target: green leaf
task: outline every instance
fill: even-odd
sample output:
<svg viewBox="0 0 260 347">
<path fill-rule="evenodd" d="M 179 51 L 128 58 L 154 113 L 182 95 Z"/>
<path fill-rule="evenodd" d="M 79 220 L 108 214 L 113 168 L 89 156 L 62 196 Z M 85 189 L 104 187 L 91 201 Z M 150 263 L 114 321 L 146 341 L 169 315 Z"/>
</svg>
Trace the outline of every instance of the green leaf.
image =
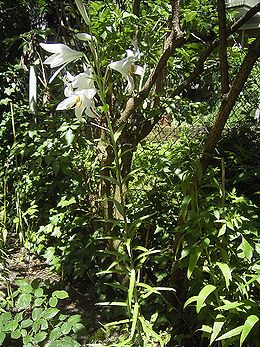
<svg viewBox="0 0 260 347">
<path fill-rule="evenodd" d="M 1 314 L 0 317 L 0 322 L 4 324 L 12 318 L 12 316 L 11 312 L 5 312 Z"/>
<path fill-rule="evenodd" d="M 41 308 L 34 308 L 32 312 L 32 319 L 35 321 L 41 317 L 43 312 L 43 309 Z"/>
<path fill-rule="evenodd" d="M 80 344 L 75 340 L 68 336 L 66 336 L 61 339 L 62 340 L 52 342 L 50 346 L 51 347 L 80 347 Z"/>
<path fill-rule="evenodd" d="M 75 197 L 73 197 L 68 200 L 67 201 L 66 197 L 62 197 L 58 204 L 56 205 L 59 207 L 65 207 L 76 203 L 76 201 Z"/>
<path fill-rule="evenodd" d="M 133 315 L 132 314 L 132 319 L 131 334 L 130 333 L 131 338 L 133 338 L 136 328 L 138 318 L 139 310 L 139 306 L 137 302 L 136 302 L 134 306 Z"/>
<path fill-rule="evenodd" d="M 118 325 L 123 324 L 129 324 L 130 322 L 130 320 L 129 319 L 125 319 L 123 320 L 110 322 L 104 325 L 105 327 L 109 327 Z"/>
<path fill-rule="evenodd" d="M 64 290 L 56 290 L 58 291 L 54 291 L 52 294 L 52 296 L 57 298 L 60 299 L 64 299 L 69 297 L 69 294 Z"/>
<path fill-rule="evenodd" d="M 212 332 L 210 340 L 210 346 L 213 343 L 220 332 L 225 322 L 225 317 L 223 315 L 219 314 L 216 317 L 216 318 L 213 325 Z"/>
<path fill-rule="evenodd" d="M 48 323 L 46 319 L 42 318 L 40 319 L 41 329 L 42 330 L 47 330 L 48 328 Z"/>
<path fill-rule="evenodd" d="M 16 280 L 16 283 L 21 289 L 24 294 L 27 293 L 32 293 L 33 289 L 33 287 L 26 281 L 28 280 Z"/>
<path fill-rule="evenodd" d="M 39 297 L 37 297 L 34 302 L 34 306 L 38 307 L 42 306 L 45 301 L 45 298 Z"/>
<path fill-rule="evenodd" d="M 139 319 L 141 323 L 143 330 L 148 338 L 151 336 L 160 343 L 160 346 L 163 347 L 164 345 L 164 344 L 161 338 L 148 324 L 142 316 L 139 316 Z"/>
<path fill-rule="evenodd" d="M 229 287 L 230 282 L 232 279 L 231 271 L 229 266 L 227 265 L 229 264 L 217 262 L 216 264 L 220 269 L 224 277 L 226 285 L 227 290 Z"/>
<path fill-rule="evenodd" d="M 75 136 L 73 131 L 70 127 L 66 133 L 65 137 L 68 145 L 71 145 L 73 143 Z"/>
<path fill-rule="evenodd" d="M 29 335 L 26 335 L 23 339 L 23 347 L 24 347 L 28 344 L 33 341 L 33 337 Z M 31 344 L 30 346 L 32 346 Z"/>
<path fill-rule="evenodd" d="M 208 238 L 206 238 L 200 242 L 199 246 L 193 246 L 191 251 L 187 273 L 187 277 L 189 280 L 197 263 L 204 249 L 209 245 L 210 241 Z"/>
<path fill-rule="evenodd" d="M 250 315 L 246 320 L 243 326 L 243 327 L 240 338 L 240 347 L 241 347 L 243 343 L 254 326 L 259 320 L 259 318 L 255 315 Z"/>
<path fill-rule="evenodd" d="M 23 320 L 21 323 L 21 328 L 29 328 L 27 327 L 32 326 L 33 322 L 33 320 L 29 319 L 25 319 L 27 320 Z"/>
<path fill-rule="evenodd" d="M 35 336 L 34 338 L 36 343 L 41 342 L 45 340 L 47 336 L 47 333 L 45 332 L 38 332 Z"/>
<path fill-rule="evenodd" d="M 44 292 L 42 288 L 37 288 L 35 291 L 34 295 L 37 297 L 42 297 L 44 294 Z"/>
<path fill-rule="evenodd" d="M 36 320 L 33 324 L 32 329 L 34 333 L 37 333 L 39 330 L 41 326 L 41 324 L 40 320 Z"/>
<path fill-rule="evenodd" d="M 77 315 L 73 315 L 68 318 L 68 322 L 72 323 L 73 324 L 77 323 L 81 321 L 81 317 L 78 313 Z"/>
<path fill-rule="evenodd" d="M 198 259 L 199 259 L 202 252 L 202 250 L 199 246 L 198 248 L 193 249 L 190 256 L 189 261 L 189 263 L 187 273 L 187 277 L 189 280 L 197 263 Z"/>
<path fill-rule="evenodd" d="M 16 320 L 12 320 L 8 322 L 7 322 L 5 326 L 4 325 L 4 330 L 7 332 L 16 330 L 17 326 L 18 328 L 18 322 Z"/>
<path fill-rule="evenodd" d="M 155 294 L 160 294 L 160 292 L 158 290 L 151 286 L 145 283 L 139 282 L 137 285 L 137 286 L 142 287 L 146 290 L 146 293 L 141 295 L 141 297 L 145 299 L 146 298 L 150 296 L 150 295 L 154 293 Z"/>
<path fill-rule="evenodd" d="M 58 299 L 55 297 L 51 297 L 49 300 L 49 305 L 52 307 L 56 307 L 58 303 Z"/>
<path fill-rule="evenodd" d="M 20 295 L 17 301 L 17 305 L 20 309 L 24 309 L 30 306 L 32 299 L 32 295 L 28 293 L 25 293 Z"/>
<path fill-rule="evenodd" d="M 23 320 L 23 312 L 20 312 L 16 314 L 14 318 L 17 322 L 21 322 L 19 321 Z"/>
<path fill-rule="evenodd" d="M 215 340 L 218 341 L 231 338 L 240 334 L 243 328 L 243 326 L 239 326 L 235 328 L 222 335 L 218 338 Z"/>
<path fill-rule="evenodd" d="M 217 310 L 228 310 L 235 309 L 240 306 L 244 304 L 241 302 L 236 301 L 236 302 L 227 303 L 227 304 L 220 306 L 214 309 Z"/>
<path fill-rule="evenodd" d="M 59 311 L 59 309 L 55 308 L 49 308 L 47 309 L 43 312 L 43 316 L 48 320 L 56 316 Z"/>
<path fill-rule="evenodd" d="M 64 322 L 66 323 L 63 323 L 61 327 L 61 331 L 63 335 L 67 335 L 71 330 L 72 328 L 72 324 L 68 322 Z"/>
<path fill-rule="evenodd" d="M 202 326 L 199 330 L 204 332 L 208 334 L 210 334 L 212 332 L 212 328 L 210 326 L 206 325 L 202 325 Z"/>
<path fill-rule="evenodd" d="M 202 289 L 198 295 L 196 307 L 196 312 L 199 313 L 201 309 L 204 304 L 204 303 L 207 298 L 207 297 L 217 288 L 213 285 L 208 284 Z"/>
<path fill-rule="evenodd" d="M 21 336 L 21 330 L 16 330 L 11 333 L 11 338 L 14 339 L 19 339 Z"/>
<path fill-rule="evenodd" d="M 198 297 L 199 296 L 193 296 L 186 300 L 185 304 L 184 302 L 184 308 L 183 306 L 184 309 L 193 302 L 197 301 Z"/>
<path fill-rule="evenodd" d="M 132 301 L 135 285 L 136 278 L 135 277 L 135 269 L 132 269 L 131 271 L 129 284 L 128 295 L 128 305 L 130 309 L 131 307 Z"/>
<path fill-rule="evenodd" d="M 249 243 L 243 236 L 242 238 L 242 242 L 240 246 L 243 252 L 244 257 L 248 259 L 250 261 L 253 255 L 253 248 Z"/>
<path fill-rule="evenodd" d="M 27 335 L 27 330 L 25 329 L 21 329 L 21 336 L 24 337 Z"/>
<path fill-rule="evenodd" d="M 2 345 L 4 341 L 6 336 L 5 332 L 1 332 L 0 330 L 0 347 Z"/>
<path fill-rule="evenodd" d="M 225 234 L 226 232 L 227 227 L 226 223 L 224 224 L 223 224 L 219 231 L 218 236 L 219 237 Z"/>
<path fill-rule="evenodd" d="M 49 338 L 51 341 L 54 341 L 58 339 L 62 334 L 60 327 L 58 327 L 54 328 L 50 333 Z M 51 345 L 52 347 L 52 344 Z"/>
<path fill-rule="evenodd" d="M 81 323 L 75 323 L 77 324 L 73 324 L 72 327 L 73 332 L 78 336 L 86 336 L 87 334 L 87 330 L 85 326 Z"/>
</svg>

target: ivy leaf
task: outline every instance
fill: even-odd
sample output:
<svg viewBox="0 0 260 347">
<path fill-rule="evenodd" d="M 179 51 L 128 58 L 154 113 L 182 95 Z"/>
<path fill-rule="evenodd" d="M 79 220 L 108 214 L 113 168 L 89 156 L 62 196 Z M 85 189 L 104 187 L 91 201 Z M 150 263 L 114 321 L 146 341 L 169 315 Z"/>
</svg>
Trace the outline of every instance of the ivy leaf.
<svg viewBox="0 0 260 347">
<path fill-rule="evenodd" d="M 240 338 L 240 347 L 241 347 L 246 338 L 247 337 L 251 330 L 254 326 L 259 320 L 259 318 L 255 315 L 250 315 L 246 320 L 243 326 L 242 332 Z"/>
</svg>

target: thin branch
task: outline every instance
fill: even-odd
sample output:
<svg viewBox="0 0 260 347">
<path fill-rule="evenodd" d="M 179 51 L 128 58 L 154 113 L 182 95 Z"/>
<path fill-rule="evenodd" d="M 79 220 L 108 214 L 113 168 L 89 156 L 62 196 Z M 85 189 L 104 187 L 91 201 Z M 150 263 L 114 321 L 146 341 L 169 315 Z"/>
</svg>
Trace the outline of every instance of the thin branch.
<svg viewBox="0 0 260 347">
<path fill-rule="evenodd" d="M 189 76 L 189 77 L 182 82 L 181 83 L 171 94 L 170 97 L 173 97 L 180 94 L 183 90 L 201 74 L 204 70 L 204 64 L 213 51 L 218 47 L 219 43 L 219 39 L 216 39 L 208 45 L 205 50 L 201 55 L 193 71 Z M 233 34 L 244 24 L 258 12 L 260 11 L 260 3 L 259 3 L 253 7 L 243 16 L 235 22 L 227 32 L 227 37 L 228 37 Z"/>
<path fill-rule="evenodd" d="M 219 50 L 220 68 L 221 86 L 222 96 L 224 96 L 229 90 L 229 78 L 228 69 L 227 48 L 227 34 L 226 19 L 226 15 L 225 0 L 217 0 L 218 21 L 219 27 Z"/>
<path fill-rule="evenodd" d="M 184 34 L 181 30 L 179 24 L 179 0 L 172 0 L 172 21 L 171 30 L 170 34 L 166 40 L 165 49 L 157 64 L 151 73 L 146 82 L 142 90 L 136 96 L 132 97 L 127 101 L 125 109 L 122 113 L 117 125 L 121 125 L 125 123 L 133 113 L 137 107 L 141 105 L 146 98 L 159 77 L 164 70 L 168 60 L 172 55 L 175 49 L 183 45 L 184 41 Z"/>
<path fill-rule="evenodd" d="M 201 159 L 202 166 L 204 171 L 206 170 L 213 155 L 215 148 L 230 114 L 236 102 L 239 95 L 242 90 L 247 79 L 255 63 L 260 55 L 260 32 L 256 39 L 250 46 L 247 54 L 243 62 L 229 91 L 226 96 L 222 101 L 216 122 L 215 123 L 206 142 Z"/>
</svg>

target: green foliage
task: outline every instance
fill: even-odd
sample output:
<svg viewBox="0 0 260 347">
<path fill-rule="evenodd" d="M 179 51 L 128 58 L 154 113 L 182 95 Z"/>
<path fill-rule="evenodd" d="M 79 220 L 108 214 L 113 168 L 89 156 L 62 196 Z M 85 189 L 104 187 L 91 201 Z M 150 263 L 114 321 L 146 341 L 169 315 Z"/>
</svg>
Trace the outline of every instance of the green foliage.
<svg viewBox="0 0 260 347">
<path fill-rule="evenodd" d="M 2 165 L 0 169 L 0 246 L 3 247 L 9 236 L 14 235 L 29 249 L 45 259 L 52 269 L 74 279 L 89 277 L 97 282 L 100 305 L 105 309 L 102 319 L 111 321 L 103 326 L 107 336 L 117 335 L 111 343 L 117 346 L 183 346 L 198 345 L 207 340 L 209 345 L 259 345 L 259 335 L 259 225 L 257 207 L 259 192 L 257 180 L 259 157 L 258 129 L 251 126 L 258 99 L 257 86 L 258 66 L 253 72 L 229 124 L 234 127 L 223 140 L 218 149 L 226 161 L 226 188 L 222 181 L 217 158 L 207 176 L 203 177 L 199 157 L 206 134 L 219 104 L 218 96 L 220 88 L 217 51 L 205 64 L 205 73 L 198 78 L 178 96 L 171 97 L 171 93 L 192 71 L 206 43 L 215 38 L 218 32 L 215 2 L 192 0 L 181 2 L 181 27 L 186 33 L 186 42 L 169 61 L 165 96 L 152 93 L 137 111 L 141 122 L 149 118 L 153 123 L 160 114 L 167 114 L 167 121 L 179 129 L 173 134 L 167 134 L 154 141 L 151 134 L 136 148 L 131 171 L 126 177 L 122 174 L 124 150 L 120 145 L 122 130 L 113 128 L 128 96 L 120 74 L 108 73 L 106 66 L 113 60 L 120 59 L 132 43 L 132 37 L 136 34 L 141 54 L 141 64 L 146 67 L 144 80 L 159 59 L 168 30 L 170 15 L 169 3 L 159 0 L 141 2 L 140 17 L 133 15 L 130 1 L 91 1 L 88 8 L 92 24 L 88 29 L 73 3 L 57 2 L 41 0 L 30 2 L 19 0 L 19 18 L 0 18 L 4 33 L 3 56 L 13 59 L 4 61 L 5 71 L 0 72 L 3 81 L 1 93 L 0 154 Z M 66 291 L 55 291 L 49 298 L 41 287 L 20 280 L 17 291 L 6 297 L 0 291 L 2 312 L 0 316 L 0 341 L 22 340 L 25 346 L 46 344 L 49 339 L 51 346 L 79 346 L 73 338 L 83 327 L 78 316 L 66 317 L 59 312 L 59 301 L 67 297 Z M 63 98 L 60 78 L 48 87 L 46 80 L 50 72 L 42 68 L 38 44 L 42 40 L 63 42 L 85 52 L 96 75 L 95 84 L 104 86 L 97 97 L 99 118 L 95 127 L 91 118 L 84 125 L 73 119 L 73 111 L 55 112 L 55 106 Z M 40 85 L 38 110 L 34 113 L 29 110 L 27 92 L 28 66 L 33 63 L 37 66 Z M 89 30 L 99 40 L 95 51 L 99 61 L 92 62 L 93 46 L 75 40 L 74 33 Z M 231 73 L 235 74 L 246 52 L 236 46 L 228 50 Z M 177 303 L 179 273 L 185 278 L 182 301 Z M 113 216 L 105 219 L 101 204 L 113 206 Z M 17 19 L 18 35 L 6 23 Z M 101 195 L 105 182 L 111 184 L 107 196 Z M 24 27 L 23 16 L 31 20 L 32 27 Z M 100 170 L 111 151 L 112 161 Z M 76 73 L 80 72 L 80 65 L 76 62 L 71 69 Z M 238 121 L 244 124 L 250 119 L 249 126 L 238 129 Z M 184 218 L 185 224 L 178 224 L 180 214 Z M 187 123 L 192 124 L 192 129 L 184 130 Z M 0 260 L 4 262 L 4 253 L 1 249 Z M 97 333 L 95 342 L 104 338 Z M 100 141 L 99 126 L 104 132 Z M 180 259 L 174 258 L 180 249 Z M 161 103 L 155 106 L 158 95 Z M 178 233 L 182 238 L 177 242 Z M 106 104 L 111 97 L 111 105 Z"/>
<path fill-rule="evenodd" d="M 0 346 L 6 341 L 16 340 L 22 342 L 25 347 L 48 345 L 55 347 L 60 346 L 76 347 L 81 345 L 75 339 L 76 335 L 85 334 L 85 328 L 81 321 L 80 315 L 65 315 L 60 312 L 59 305 L 59 301 L 68 298 L 68 293 L 64 290 L 57 290 L 51 293 L 51 296 L 47 295 L 43 288 L 39 284 L 36 279 L 31 283 L 25 280 L 17 280 L 16 283 L 18 287 L 11 295 L 5 297 L 1 304 L 0 325 Z"/>
</svg>

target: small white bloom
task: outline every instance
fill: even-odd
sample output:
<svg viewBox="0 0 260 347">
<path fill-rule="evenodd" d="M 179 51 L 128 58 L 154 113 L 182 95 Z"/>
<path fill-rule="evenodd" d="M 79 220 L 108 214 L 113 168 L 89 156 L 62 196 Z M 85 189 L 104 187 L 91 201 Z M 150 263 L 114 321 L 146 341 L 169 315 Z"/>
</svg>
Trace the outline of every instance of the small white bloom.
<svg viewBox="0 0 260 347">
<path fill-rule="evenodd" d="M 79 40 L 83 41 L 87 41 L 91 42 L 92 41 L 96 42 L 97 41 L 95 36 L 93 35 L 92 35 L 85 33 L 77 33 L 76 36 Z"/>
<path fill-rule="evenodd" d="M 130 50 L 131 49 L 126 50 L 127 56 L 127 57 L 119 61 L 113 62 L 109 64 L 109 67 L 121 73 L 122 75 L 127 81 L 128 82 L 126 90 L 130 92 L 133 92 L 134 88 L 134 77 L 133 79 L 134 74 L 141 75 L 143 74 L 143 69 L 140 65 L 135 65 L 135 62 L 139 59 L 140 53 L 138 47 L 136 46 L 134 51 Z"/>
<path fill-rule="evenodd" d="M 54 53 L 44 61 L 44 64 L 50 65 L 51 68 L 59 67 L 60 66 L 65 65 L 83 56 L 83 52 L 76 51 L 68 47 L 67 45 L 58 43 L 57 44 L 53 43 L 48 44 L 44 43 L 40 43 L 40 46 L 45 50 L 50 53 Z"/>
</svg>

